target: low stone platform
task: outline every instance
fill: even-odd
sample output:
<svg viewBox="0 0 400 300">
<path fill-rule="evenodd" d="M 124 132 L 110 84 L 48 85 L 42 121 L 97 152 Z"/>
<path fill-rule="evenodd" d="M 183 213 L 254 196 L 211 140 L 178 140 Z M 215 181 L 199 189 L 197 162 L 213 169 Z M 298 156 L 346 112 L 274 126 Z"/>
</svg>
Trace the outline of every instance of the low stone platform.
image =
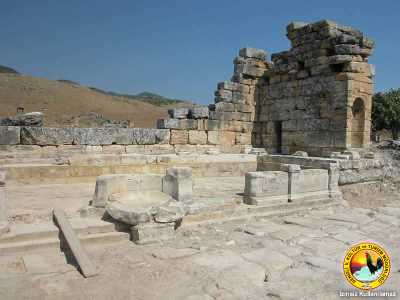
<svg viewBox="0 0 400 300">
<path fill-rule="evenodd" d="M 1 166 L 7 173 L 7 181 L 10 185 L 14 184 L 60 183 L 72 183 L 93 182 L 96 177 L 104 174 L 147 173 L 164 174 L 168 167 L 177 166 L 175 167 L 184 166 L 191 167 L 194 176 L 243 176 L 246 172 L 255 170 L 257 163 L 257 156 L 252 154 L 191 154 L 187 153 L 177 154 L 138 154 L 114 153 L 106 154 L 88 154 L 82 155 L 72 154 L 66 157 L 56 156 L 58 157 L 20 157 L 9 159 L 3 159 Z"/>
</svg>

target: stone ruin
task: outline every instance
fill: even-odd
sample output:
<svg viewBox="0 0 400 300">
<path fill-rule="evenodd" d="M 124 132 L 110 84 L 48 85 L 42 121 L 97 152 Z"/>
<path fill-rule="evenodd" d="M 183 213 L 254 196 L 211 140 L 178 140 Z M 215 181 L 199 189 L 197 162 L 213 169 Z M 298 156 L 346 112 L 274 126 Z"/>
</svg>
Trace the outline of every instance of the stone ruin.
<svg viewBox="0 0 400 300">
<path fill-rule="evenodd" d="M 106 210 L 114 219 L 132 227 L 136 236 L 145 234 L 144 228 L 152 228 L 150 236 L 189 215 L 198 214 L 209 217 L 217 215 L 215 206 L 209 211 L 184 198 L 191 198 L 192 186 L 191 176 L 245 176 L 245 185 L 240 205 L 233 204 L 235 214 L 246 214 L 253 211 L 244 205 L 254 205 L 269 210 L 280 210 L 292 207 L 317 205 L 342 199 L 339 186 L 344 185 L 381 181 L 383 177 L 382 166 L 367 149 L 370 141 L 371 103 L 373 88 L 373 67 L 367 62 L 375 43 L 357 30 L 325 20 L 310 24 L 294 22 L 288 25 L 287 34 L 292 46 L 290 50 L 273 54 L 269 61 L 265 50 L 243 47 L 234 61 L 234 72 L 231 80 L 218 83 L 214 104 L 203 107 L 173 109 L 169 111 L 170 118 L 158 120 L 156 129 L 144 128 L 49 128 L 36 124 L 17 123 L 26 115 L 18 116 L 16 121 L 10 119 L 0 127 L 1 159 L 5 160 L 8 180 L 19 182 L 58 182 L 65 179 L 92 180 L 97 177 L 95 194 L 91 205 L 80 211 L 82 215 L 98 214 L 103 217 Z M 169 212 L 168 222 L 161 222 L 160 212 Z M 6 218 L 0 214 L 0 222 Z"/>
</svg>

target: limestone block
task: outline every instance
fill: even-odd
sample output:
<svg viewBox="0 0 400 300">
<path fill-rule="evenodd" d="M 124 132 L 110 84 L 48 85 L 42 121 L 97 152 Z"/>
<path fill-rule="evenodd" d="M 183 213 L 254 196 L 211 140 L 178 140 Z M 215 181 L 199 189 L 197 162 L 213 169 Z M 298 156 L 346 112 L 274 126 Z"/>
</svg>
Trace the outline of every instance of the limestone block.
<svg viewBox="0 0 400 300">
<path fill-rule="evenodd" d="M 293 173 L 291 180 L 291 190 L 292 194 L 298 194 L 311 192 L 326 191 L 328 190 L 328 170 L 320 169 L 307 169 L 297 173 Z"/>
<path fill-rule="evenodd" d="M 170 195 L 175 199 L 179 201 L 186 202 L 192 200 L 192 193 L 193 189 L 192 182 L 192 169 L 188 167 L 174 167 L 168 169 L 164 178 L 163 179 L 163 192 L 164 192 Z"/>
<path fill-rule="evenodd" d="M 208 144 L 214 145 L 218 145 L 219 143 L 219 131 L 208 131 L 207 134 L 208 135 L 207 140 Z"/>
<path fill-rule="evenodd" d="M 250 204 L 254 205 L 259 204 L 257 198 L 263 198 L 263 202 L 268 201 L 268 197 L 272 202 L 275 197 L 286 197 L 288 194 L 288 173 L 280 171 L 263 171 L 261 172 L 250 172 L 246 173 L 245 178 L 245 195 L 244 200 L 246 204 Z"/>
<path fill-rule="evenodd" d="M 210 114 L 210 119 L 214 120 L 231 121 L 235 120 L 239 121 L 250 122 L 251 120 L 251 115 L 250 113 L 236 112 L 215 112 L 211 111 Z"/>
<path fill-rule="evenodd" d="M 133 129 L 129 128 L 74 128 L 73 134 L 74 136 L 73 143 L 77 145 L 94 145 L 92 146 L 105 145 L 118 144 L 127 145 L 132 144 L 133 138 Z"/>
<path fill-rule="evenodd" d="M 235 144 L 244 145 L 251 145 L 251 141 L 252 137 L 251 133 L 236 133 L 235 142 Z"/>
<path fill-rule="evenodd" d="M 221 102 L 231 102 L 232 100 L 232 92 L 231 90 L 219 89 L 214 93 L 215 97 L 215 101 L 216 103 Z"/>
<path fill-rule="evenodd" d="M 209 111 L 208 107 L 194 107 L 189 110 L 189 114 L 190 118 L 195 119 L 207 119 L 209 116 Z"/>
<path fill-rule="evenodd" d="M 53 145 L 72 144 L 74 139 L 74 128 L 58 128 L 36 127 L 21 127 L 21 143 L 27 145 Z"/>
<path fill-rule="evenodd" d="M 170 131 L 167 129 L 162 129 L 142 128 L 134 128 L 133 131 L 133 144 L 143 145 L 164 144 L 169 144 L 170 138 Z"/>
<path fill-rule="evenodd" d="M 174 223 L 178 221 L 182 220 L 185 215 L 185 211 L 183 202 L 174 200 L 170 200 L 155 208 L 153 212 L 153 218 L 156 223 Z"/>
<path fill-rule="evenodd" d="M 343 152 L 344 155 L 348 155 L 349 156 L 351 160 L 360 160 L 361 158 L 361 156 L 359 152 L 357 151 L 353 151 L 347 150 Z"/>
<path fill-rule="evenodd" d="M 198 122 L 197 120 L 187 119 L 159 119 L 157 122 L 157 128 L 164 129 L 191 129 L 197 129 L 198 127 Z"/>
<path fill-rule="evenodd" d="M 176 224 L 174 223 L 141 223 L 131 228 L 131 238 L 135 243 L 140 244 L 145 244 L 158 242 L 170 239 L 174 236 Z"/>
<path fill-rule="evenodd" d="M 196 144 L 202 145 L 207 144 L 207 135 L 206 131 L 189 130 L 189 144 L 198 145 Z"/>
<path fill-rule="evenodd" d="M 110 175 L 101 175 L 96 178 L 96 184 L 94 196 L 91 205 L 95 207 L 105 207 L 107 202 L 112 194 L 117 193 L 126 192 L 128 189 L 128 180 L 129 174 L 112 174 Z"/>
<path fill-rule="evenodd" d="M 253 48 L 243 48 L 239 50 L 239 56 L 246 58 L 253 58 L 263 60 L 265 60 L 267 53 L 265 50 Z"/>
<path fill-rule="evenodd" d="M 126 145 L 125 148 L 126 153 L 129 154 L 142 154 L 146 153 L 145 147 L 148 145 Z"/>
<path fill-rule="evenodd" d="M 219 144 L 225 148 L 229 148 L 231 146 L 235 145 L 236 138 L 236 134 L 235 132 L 227 131 L 220 131 L 219 134 Z"/>
<path fill-rule="evenodd" d="M 171 138 L 170 143 L 173 145 L 183 145 L 188 143 L 188 131 L 186 130 L 171 130 Z"/>
<path fill-rule="evenodd" d="M 122 154 L 126 153 L 126 149 L 124 145 L 106 145 L 102 146 L 102 152 L 106 154 Z"/>
<path fill-rule="evenodd" d="M 144 148 L 144 152 L 142 153 L 151 154 L 171 154 L 175 152 L 173 146 L 169 144 L 158 144 L 154 145 L 145 145 Z M 127 147 L 129 147 L 128 145 Z"/>
<path fill-rule="evenodd" d="M 20 144 L 20 127 L 8 126 L 0 126 L 0 145 L 13 145 Z"/>
<path fill-rule="evenodd" d="M 335 45 L 334 48 L 335 53 L 339 55 L 357 55 L 361 54 L 361 50 L 359 45 L 341 44 L 339 45 Z"/>
<path fill-rule="evenodd" d="M 339 190 L 339 184 L 340 170 L 338 165 L 333 163 L 332 162 L 329 166 L 328 172 L 329 178 L 328 184 L 328 188 L 331 193 L 338 192 Z"/>
<path fill-rule="evenodd" d="M 239 85 L 240 84 L 235 82 L 229 81 L 225 81 L 223 82 L 219 82 L 217 86 L 218 90 L 220 89 L 231 90 L 231 91 L 233 90 L 237 90 Z"/>
<path fill-rule="evenodd" d="M 150 222 L 151 218 L 150 209 L 148 208 L 139 208 L 127 206 L 122 203 L 118 201 L 111 201 L 106 204 L 106 210 L 109 215 L 114 219 L 120 222 L 131 225 L 136 225 L 142 223 Z"/>
<path fill-rule="evenodd" d="M 189 113 L 189 109 L 187 108 L 173 108 L 175 109 L 170 109 L 168 110 L 168 114 L 169 114 L 171 118 L 176 119 L 184 119 L 188 118 Z"/>
<path fill-rule="evenodd" d="M 234 74 L 239 74 L 257 77 L 261 77 L 260 76 L 255 74 L 257 72 L 262 70 L 260 69 L 264 69 L 261 71 L 265 71 L 267 64 L 263 61 L 257 59 L 251 58 L 246 58 L 239 56 L 234 59 L 234 64 L 235 68 L 234 70 Z M 254 67 L 254 73 L 251 72 Z M 263 73 L 264 72 L 260 73 L 262 75 Z"/>
<path fill-rule="evenodd" d="M 30 113 L 29 113 L 18 115 L 14 117 L 2 118 L 0 118 L 0 126 L 22 126 L 35 127 L 39 127 L 43 126 L 43 113 L 39 112 L 32 112 Z"/>
<path fill-rule="evenodd" d="M 247 196 L 262 196 L 263 194 L 263 188 L 265 177 L 263 173 L 264 172 L 247 172 L 245 175 L 245 185 L 244 194 Z M 246 204 L 250 204 L 252 203 L 248 203 Z"/>
</svg>

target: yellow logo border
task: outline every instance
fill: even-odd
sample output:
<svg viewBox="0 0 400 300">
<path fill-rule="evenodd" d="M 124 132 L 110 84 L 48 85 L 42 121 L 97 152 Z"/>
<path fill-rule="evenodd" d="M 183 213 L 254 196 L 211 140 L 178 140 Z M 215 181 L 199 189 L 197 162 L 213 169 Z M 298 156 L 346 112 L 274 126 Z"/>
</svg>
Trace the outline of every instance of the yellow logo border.
<svg viewBox="0 0 400 300">
<path fill-rule="evenodd" d="M 391 262 L 389 254 L 379 245 L 375 243 L 369 242 L 363 242 L 351 247 L 346 253 L 345 257 L 343 261 L 343 269 L 344 275 L 347 281 L 353 286 L 359 289 L 366 290 L 374 289 L 382 285 L 386 281 L 390 274 L 391 266 Z M 365 250 L 374 251 L 382 258 L 383 264 L 383 270 L 381 275 L 374 281 L 368 283 L 360 281 L 355 278 L 351 272 L 350 267 L 350 263 L 353 257 L 360 251 L 364 251 Z"/>
</svg>

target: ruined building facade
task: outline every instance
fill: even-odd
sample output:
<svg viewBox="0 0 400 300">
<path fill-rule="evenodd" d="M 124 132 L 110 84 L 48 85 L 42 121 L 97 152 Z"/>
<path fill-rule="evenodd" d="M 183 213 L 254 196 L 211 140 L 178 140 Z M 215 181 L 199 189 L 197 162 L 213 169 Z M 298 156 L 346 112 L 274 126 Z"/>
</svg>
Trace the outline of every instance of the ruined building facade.
<svg viewBox="0 0 400 300">
<path fill-rule="evenodd" d="M 371 111 L 373 88 L 373 66 L 367 63 L 374 45 L 372 40 L 364 36 L 360 31 L 325 20 L 311 24 L 294 22 L 287 26 L 287 36 L 292 44 L 290 50 L 272 54 L 271 61 L 266 59 L 266 52 L 258 49 L 248 48 L 240 50 L 239 55 L 234 61 L 234 74 L 231 81 L 220 83 L 216 92 L 215 105 L 211 106 L 210 118 L 228 121 L 253 122 L 251 141 L 253 146 L 264 147 L 271 153 L 291 154 L 298 150 L 302 150 L 314 155 L 322 155 L 346 149 L 366 147 L 370 143 Z"/>
</svg>

